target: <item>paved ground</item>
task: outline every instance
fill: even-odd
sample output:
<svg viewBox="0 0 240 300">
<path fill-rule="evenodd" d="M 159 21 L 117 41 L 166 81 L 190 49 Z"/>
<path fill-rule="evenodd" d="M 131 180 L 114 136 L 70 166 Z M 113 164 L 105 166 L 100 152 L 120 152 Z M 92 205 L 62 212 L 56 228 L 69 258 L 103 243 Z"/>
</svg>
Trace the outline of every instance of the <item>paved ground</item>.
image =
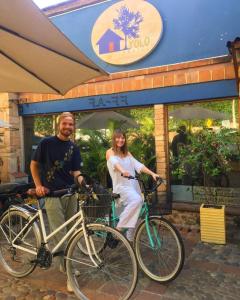
<svg viewBox="0 0 240 300">
<path fill-rule="evenodd" d="M 181 232 L 184 240 L 186 251 L 186 259 L 184 267 L 180 275 L 175 281 L 165 285 L 156 283 L 148 279 L 140 271 L 138 284 L 135 292 L 131 299 L 136 300 L 153 300 L 157 299 L 162 300 L 201 300 L 205 299 L 210 300 L 231 300 L 239 299 L 240 291 L 240 233 L 236 239 L 229 242 L 225 246 L 221 245 L 207 244 L 199 241 L 199 233 L 195 230 L 189 231 L 184 228 Z M 77 299 L 71 294 L 67 293 L 66 288 L 66 279 L 65 275 L 52 269 L 45 271 L 37 269 L 30 275 L 23 279 L 16 279 L 10 276 L 0 267 L 0 300 L 56 300 L 65 299 L 70 300 Z"/>
</svg>

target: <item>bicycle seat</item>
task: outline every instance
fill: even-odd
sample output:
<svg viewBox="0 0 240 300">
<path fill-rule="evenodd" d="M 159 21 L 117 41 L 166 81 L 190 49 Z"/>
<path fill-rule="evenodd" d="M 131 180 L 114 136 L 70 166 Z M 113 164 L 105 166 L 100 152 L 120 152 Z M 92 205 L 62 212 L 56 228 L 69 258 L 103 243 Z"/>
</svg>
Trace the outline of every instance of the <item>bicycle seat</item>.
<svg viewBox="0 0 240 300">
<path fill-rule="evenodd" d="M 33 186 L 33 183 L 3 183 L 5 184 L 0 184 L 0 195 L 3 194 L 20 193 L 26 192 L 27 189 Z"/>
<path fill-rule="evenodd" d="M 0 195 L 1 193 L 6 194 L 11 193 L 15 191 L 16 187 L 19 187 L 20 184 L 18 183 L 4 183 L 6 184 L 1 184 L 0 187 Z"/>
</svg>

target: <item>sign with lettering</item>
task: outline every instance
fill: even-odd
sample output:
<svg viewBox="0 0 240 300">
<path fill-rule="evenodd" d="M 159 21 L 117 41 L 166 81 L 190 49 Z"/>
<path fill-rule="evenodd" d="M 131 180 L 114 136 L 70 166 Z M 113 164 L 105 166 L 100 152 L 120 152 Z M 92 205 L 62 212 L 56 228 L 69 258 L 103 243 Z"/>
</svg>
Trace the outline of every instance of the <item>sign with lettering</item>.
<svg viewBox="0 0 240 300">
<path fill-rule="evenodd" d="M 123 0 L 111 6 L 102 13 L 97 20 L 94 25 L 91 38 L 92 46 L 97 56 L 104 61 L 110 64 L 119 65 L 125 65 L 133 63 L 147 56 L 156 46 L 160 40 L 163 29 L 162 19 L 157 9 L 150 3 L 144 0 Z"/>
<path fill-rule="evenodd" d="M 122 107 L 127 106 L 129 105 L 128 100 L 128 96 L 126 95 L 122 95 L 114 94 L 116 95 L 112 95 L 106 99 L 104 97 L 98 96 L 92 97 L 88 99 L 89 105 L 93 108 L 106 108 L 110 106 L 111 107 Z"/>
</svg>

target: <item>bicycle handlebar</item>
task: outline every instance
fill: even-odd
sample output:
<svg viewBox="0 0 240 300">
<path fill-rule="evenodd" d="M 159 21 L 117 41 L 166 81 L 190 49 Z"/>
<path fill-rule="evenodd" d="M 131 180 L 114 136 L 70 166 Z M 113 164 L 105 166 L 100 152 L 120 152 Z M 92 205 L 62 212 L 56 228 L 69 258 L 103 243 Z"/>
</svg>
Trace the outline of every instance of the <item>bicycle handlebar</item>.
<svg viewBox="0 0 240 300">
<path fill-rule="evenodd" d="M 50 196 L 54 197 L 71 196 L 71 195 L 79 190 L 79 188 L 85 188 L 86 191 L 89 191 L 89 187 L 84 180 L 80 185 L 79 183 L 76 179 L 75 182 L 75 183 L 68 187 L 64 189 L 56 190 L 49 190 L 49 192 L 44 196 L 40 196 L 42 197 L 37 196 L 35 188 L 32 188 L 27 191 L 27 195 L 33 196 L 39 198 L 45 197 L 45 196 L 52 197 Z M 84 179 L 90 180 L 90 177 L 87 175 L 82 173 L 78 176 L 80 176 L 84 177 Z"/>
<path fill-rule="evenodd" d="M 66 195 L 71 195 L 79 189 L 79 185 L 75 184 L 74 184 L 69 187 L 65 189 L 55 190 L 56 191 L 50 190 L 46 195 L 46 196 L 51 197 L 60 197 Z M 37 196 L 35 187 L 31 189 L 30 188 L 27 192 L 28 195 L 37 197 L 38 198 L 43 198 L 38 196 Z"/>
<path fill-rule="evenodd" d="M 79 185 L 75 184 L 72 185 L 68 188 L 59 190 L 51 191 L 49 191 L 51 192 L 47 195 L 55 197 L 60 197 L 66 195 L 71 195 L 79 189 Z"/>
<path fill-rule="evenodd" d="M 161 178 L 162 177 L 157 177 L 157 180 L 155 186 L 149 191 L 147 192 L 150 193 L 156 191 L 157 188 L 162 184 L 166 185 L 166 180 Z M 123 173 L 121 173 L 121 176 L 130 180 L 132 180 L 130 179 L 136 180 L 142 183 L 144 188 L 145 193 L 146 192 L 146 188 L 144 183 L 142 179 L 139 178 L 139 176 L 123 176 Z"/>
</svg>

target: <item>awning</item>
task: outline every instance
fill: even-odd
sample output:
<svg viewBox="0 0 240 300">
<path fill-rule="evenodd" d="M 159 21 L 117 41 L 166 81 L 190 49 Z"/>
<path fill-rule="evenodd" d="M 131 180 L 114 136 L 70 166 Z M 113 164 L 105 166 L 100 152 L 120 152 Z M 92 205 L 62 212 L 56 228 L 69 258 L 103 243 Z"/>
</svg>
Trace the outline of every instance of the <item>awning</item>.
<svg viewBox="0 0 240 300">
<path fill-rule="evenodd" d="M 90 79 L 107 74 L 89 59 L 61 33 L 31 0 L 0 0 L 0 92 L 21 92 L 44 93 L 57 93 L 64 94 L 70 89 Z"/>
</svg>

